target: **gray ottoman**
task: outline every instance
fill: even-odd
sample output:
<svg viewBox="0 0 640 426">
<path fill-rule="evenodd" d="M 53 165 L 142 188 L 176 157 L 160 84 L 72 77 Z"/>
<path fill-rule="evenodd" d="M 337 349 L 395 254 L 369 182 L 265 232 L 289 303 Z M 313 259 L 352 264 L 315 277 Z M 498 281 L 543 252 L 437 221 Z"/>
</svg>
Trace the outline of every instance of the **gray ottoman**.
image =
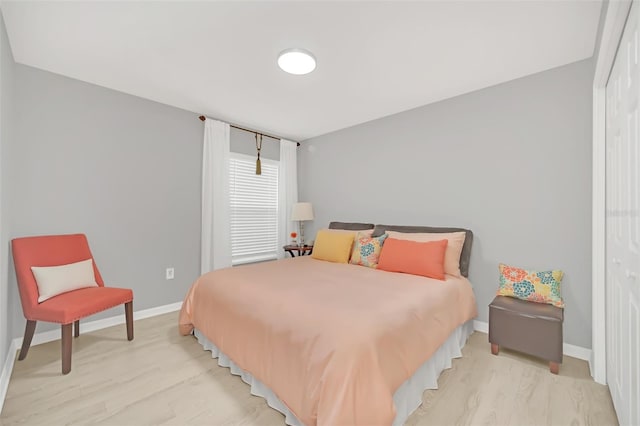
<svg viewBox="0 0 640 426">
<path fill-rule="evenodd" d="M 494 355 L 498 355 L 500 346 L 525 353 L 548 361 L 551 373 L 558 374 L 563 355 L 563 309 L 547 304 L 536 303 L 503 296 L 496 296 L 489 306 L 489 341 L 491 345 L 491 350 Z"/>
</svg>

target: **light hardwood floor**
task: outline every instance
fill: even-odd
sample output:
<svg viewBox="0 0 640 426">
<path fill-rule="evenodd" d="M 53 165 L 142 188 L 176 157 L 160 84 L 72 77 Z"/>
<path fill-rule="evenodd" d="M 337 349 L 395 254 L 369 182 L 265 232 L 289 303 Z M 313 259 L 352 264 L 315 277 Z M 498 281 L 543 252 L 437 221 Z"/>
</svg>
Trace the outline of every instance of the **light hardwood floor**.
<svg viewBox="0 0 640 426">
<path fill-rule="evenodd" d="M 191 424 L 214 425 L 284 425 L 284 417 L 266 405 L 262 398 L 250 395 L 249 386 L 223 368 L 190 336 L 184 337 L 177 334 L 177 312 L 135 322 L 135 341 L 127 342 L 124 325 L 85 334 L 74 340 L 72 371 L 68 376 L 61 376 L 59 341 L 32 347 L 25 361 L 16 361 L 0 422 L 4 425 L 41 425 L 85 424 L 124 425 Z M 442 374 L 437 391 L 425 391 L 422 404 L 407 421 L 410 425 L 616 425 L 617 421 L 607 387 L 594 383 L 589 376 L 586 362 L 566 357 L 559 376 L 550 375 L 544 362 L 504 350 L 496 357 L 491 354 L 486 334 L 474 333 L 463 350 L 464 357 L 453 361 L 453 367 Z"/>
</svg>

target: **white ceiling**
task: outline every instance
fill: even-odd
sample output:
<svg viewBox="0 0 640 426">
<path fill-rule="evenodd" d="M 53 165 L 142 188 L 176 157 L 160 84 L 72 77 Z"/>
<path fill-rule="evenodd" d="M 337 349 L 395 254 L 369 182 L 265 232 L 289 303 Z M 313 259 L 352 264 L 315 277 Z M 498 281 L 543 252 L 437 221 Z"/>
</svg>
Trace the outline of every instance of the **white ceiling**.
<svg viewBox="0 0 640 426">
<path fill-rule="evenodd" d="M 301 140 L 587 58 L 593 55 L 601 1 L 474 1 L 458 2 L 302 2 L 178 2 L 75 2 L 3 1 L 2 9 L 14 57 L 17 62 L 296 140 Z M 317 70 L 306 76 L 287 75 L 276 66 L 277 53 L 293 46 L 311 50 L 318 60 Z"/>
</svg>

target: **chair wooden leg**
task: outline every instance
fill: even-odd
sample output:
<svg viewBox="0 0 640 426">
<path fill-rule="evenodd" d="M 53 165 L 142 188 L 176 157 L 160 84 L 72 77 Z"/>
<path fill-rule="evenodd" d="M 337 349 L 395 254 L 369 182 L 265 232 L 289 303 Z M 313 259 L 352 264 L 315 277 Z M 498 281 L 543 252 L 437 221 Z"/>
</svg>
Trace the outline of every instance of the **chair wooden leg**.
<svg viewBox="0 0 640 426">
<path fill-rule="evenodd" d="M 559 372 L 559 363 L 553 362 L 549 362 L 549 368 L 551 373 L 557 375 Z"/>
<path fill-rule="evenodd" d="M 18 360 L 23 360 L 26 358 L 35 330 L 37 321 L 33 320 L 27 320 L 24 336 L 21 349 Z"/>
<path fill-rule="evenodd" d="M 61 325 L 62 338 L 61 342 L 62 356 L 62 374 L 68 374 L 71 370 L 72 344 L 72 331 L 73 323 L 65 324 Z"/>
<path fill-rule="evenodd" d="M 74 322 L 74 337 L 79 337 L 80 331 L 80 321 L 78 320 Z"/>
<path fill-rule="evenodd" d="M 499 345 L 491 343 L 491 353 L 494 355 L 498 355 L 499 353 Z"/>
<path fill-rule="evenodd" d="M 134 335 L 133 312 L 133 302 L 128 302 L 126 303 L 125 304 L 125 312 L 127 332 L 127 337 L 129 341 L 133 340 L 134 339 Z"/>
</svg>

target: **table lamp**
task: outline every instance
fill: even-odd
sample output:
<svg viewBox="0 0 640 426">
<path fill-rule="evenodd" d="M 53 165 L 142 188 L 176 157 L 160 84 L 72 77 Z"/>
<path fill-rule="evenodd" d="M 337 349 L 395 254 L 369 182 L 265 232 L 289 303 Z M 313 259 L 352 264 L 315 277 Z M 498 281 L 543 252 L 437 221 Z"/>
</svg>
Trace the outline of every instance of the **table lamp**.
<svg viewBox="0 0 640 426">
<path fill-rule="evenodd" d="M 294 204 L 292 208 L 291 217 L 291 221 L 299 221 L 300 235 L 300 245 L 304 246 L 305 242 L 304 235 L 304 226 L 303 222 L 309 220 L 313 220 L 314 216 L 312 204 L 308 202 L 300 202 Z"/>
</svg>

